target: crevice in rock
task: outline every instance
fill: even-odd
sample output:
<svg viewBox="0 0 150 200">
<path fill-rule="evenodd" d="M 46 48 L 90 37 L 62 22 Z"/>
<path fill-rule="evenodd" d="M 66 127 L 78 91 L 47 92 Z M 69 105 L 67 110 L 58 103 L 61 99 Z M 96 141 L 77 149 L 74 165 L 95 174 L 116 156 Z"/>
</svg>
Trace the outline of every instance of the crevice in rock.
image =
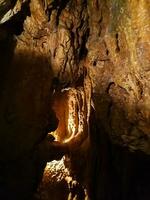
<svg viewBox="0 0 150 200">
<path fill-rule="evenodd" d="M 57 10 L 58 5 L 58 1 L 53 1 L 53 2 L 49 4 L 48 2 L 47 4 L 47 0 L 45 0 L 46 2 L 46 4 L 44 3 L 45 12 L 48 17 L 48 21 L 50 21 L 51 17 L 51 14 L 53 10 Z"/>
<path fill-rule="evenodd" d="M 93 63 L 94 68 L 97 64 L 97 60 L 94 60 Z"/>
<path fill-rule="evenodd" d="M 117 33 L 115 34 L 116 44 L 116 52 L 117 54 L 120 50 L 119 39 L 119 34 Z"/>
<path fill-rule="evenodd" d="M 59 15 L 60 17 L 62 10 L 63 12 L 63 8 L 64 10 L 67 5 L 69 1 L 67 0 L 62 0 L 59 2 L 59 6 L 56 19 L 56 26 L 60 25 L 59 24 Z M 56 3 L 58 4 L 57 0 Z M 59 1 L 60 0 L 58 0 L 58 1 Z"/>
<path fill-rule="evenodd" d="M 86 47 L 86 44 L 89 37 L 90 31 L 89 27 L 86 31 L 86 32 L 82 37 L 82 43 L 80 47 L 79 58 L 79 60 L 81 60 L 87 56 L 88 50 Z"/>
</svg>

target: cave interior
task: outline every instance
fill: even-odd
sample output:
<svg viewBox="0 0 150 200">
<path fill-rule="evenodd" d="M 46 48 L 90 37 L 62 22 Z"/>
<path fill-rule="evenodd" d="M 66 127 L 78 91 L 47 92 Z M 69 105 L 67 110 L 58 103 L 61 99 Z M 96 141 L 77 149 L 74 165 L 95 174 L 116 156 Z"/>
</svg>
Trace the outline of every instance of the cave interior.
<svg viewBox="0 0 150 200">
<path fill-rule="evenodd" d="M 150 0 L 42 0 L 0 0 L 0 127 L 0 200 L 7 200 L 142 200 L 150 200 L 150 42 Z"/>
</svg>

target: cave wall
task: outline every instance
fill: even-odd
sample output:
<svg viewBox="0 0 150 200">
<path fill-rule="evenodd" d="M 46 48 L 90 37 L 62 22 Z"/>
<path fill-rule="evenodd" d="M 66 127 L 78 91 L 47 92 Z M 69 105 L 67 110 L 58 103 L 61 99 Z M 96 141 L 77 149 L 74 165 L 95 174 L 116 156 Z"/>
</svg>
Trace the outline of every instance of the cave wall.
<svg viewBox="0 0 150 200">
<path fill-rule="evenodd" d="M 82 76 L 84 67 L 87 67 L 93 86 L 93 100 L 99 117 L 113 142 L 128 147 L 131 151 L 140 150 L 149 154 L 149 112 L 149 68 L 150 64 L 149 57 L 149 10 L 150 6 L 148 1 L 100 1 L 47 1 L 47 5 L 40 1 L 31 1 L 31 17 L 27 17 L 24 26 L 24 31 L 19 38 L 17 45 L 24 49 L 27 46 L 34 49 L 34 52 L 39 52 L 39 47 L 43 54 L 48 58 L 52 68 L 54 76 L 58 78 L 60 87 L 62 88 L 70 86 L 75 87 Z M 22 43 L 24 37 L 26 44 Z"/>
<path fill-rule="evenodd" d="M 89 48 L 87 59 L 90 73 L 93 81 L 93 85 L 97 107 L 100 111 L 99 115 L 111 137 L 114 142 L 128 147 L 132 151 L 137 150 L 141 150 L 148 154 L 149 154 L 149 133 L 150 129 L 149 124 L 149 68 L 150 65 L 149 60 L 149 17 L 149 1 L 107 1 L 107 3 L 104 1 L 97 2 L 97 8 L 91 5 L 90 9 L 91 23 L 92 30 L 87 45 Z"/>
<path fill-rule="evenodd" d="M 45 133 L 43 131 L 50 119 L 52 127 L 54 117 L 50 108 L 52 88 L 52 80 L 54 77 L 57 81 L 55 89 L 60 89 L 71 87 L 83 86 L 84 72 L 85 67 L 92 83 L 92 103 L 94 119 L 90 121 L 91 129 L 90 135 L 91 139 L 92 162 L 91 175 L 93 178 L 91 182 L 92 194 L 97 195 L 91 198 L 100 199 L 142 199 L 148 199 L 148 180 L 148 169 L 144 167 L 149 165 L 150 143 L 150 92 L 149 75 L 150 61 L 150 53 L 149 49 L 150 29 L 150 4 L 148 0 L 134 0 L 130 1 L 108 0 L 62 0 L 50 1 L 34 0 L 20 2 L 17 12 L 19 15 L 9 16 L 10 20 L 1 25 L 0 29 L 1 43 L 1 59 L 2 63 L 1 80 L 1 116 L 0 120 L 1 128 L 1 138 L 0 142 L 1 152 L 0 156 L 1 160 L 16 158 L 31 150 L 35 144 L 39 142 Z M 24 16 L 20 15 L 24 11 L 24 2 L 25 2 L 29 10 Z M 128 188 L 137 182 L 136 186 L 132 188 L 135 194 Z M 21 24 L 18 29 L 15 25 L 16 21 Z M 143 175 L 136 175 L 144 171 Z M 0 16 L 2 20 L 6 16 Z M 115 187 L 119 188 L 117 193 Z M 20 16 L 22 20 L 18 22 Z M 9 61 L 6 55 L 9 55 Z M 28 101 L 28 107 L 25 105 Z M 138 193 L 139 187 L 141 192 Z M 9 149 L 5 147 L 9 145 Z"/>
</svg>

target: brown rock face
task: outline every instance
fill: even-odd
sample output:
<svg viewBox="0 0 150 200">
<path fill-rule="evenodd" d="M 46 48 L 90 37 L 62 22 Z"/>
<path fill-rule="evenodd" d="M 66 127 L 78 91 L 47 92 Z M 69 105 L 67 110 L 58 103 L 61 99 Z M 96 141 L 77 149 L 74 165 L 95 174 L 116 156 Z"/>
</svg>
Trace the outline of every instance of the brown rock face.
<svg viewBox="0 0 150 200">
<path fill-rule="evenodd" d="M 33 46 L 34 51 L 38 52 L 40 47 L 43 54 L 47 56 L 51 63 L 54 75 L 59 81 L 60 87 L 64 87 L 69 86 L 74 87 L 81 78 L 83 71 L 83 67 L 87 68 L 93 84 L 93 97 L 96 98 L 95 106 L 98 105 L 97 114 L 114 143 L 126 146 L 132 151 L 137 150 L 142 150 L 149 155 L 149 117 L 149 90 L 150 92 L 149 83 L 149 20 L 150 16 L 148 11 L 150 6 L 148 1 L 135 2 L 103 1 L 66 1 L 62 2 L 46 1 L 46 4 L 39 1 L 31 2 L 31 17 L 26 20 L 24 26 L 25 32 L 18 38 L 25 38 L 27 45 L 31 39 L 29 47 Z M 18 46 L 24 47 L 20 40 Z M 44 8 L 45 8 L 47 15 L 45 15 Z M 40 46 L 37 48 L 36 45 Z"/>
<path fill-rule="evenodd" d="M 96 200 L 134 200 L 148 200 L 150 195 L 148 190 L 150 186 L 148 182 L 150 176 L 149 172 L 150 162 L 150 66 L 150 0 L 50 0 L 12 1 L 7 2 L 3 0 L 0 4 L 0 59 L 1 63 L 0 86 L 0 170 L 0 188 L 2 199 L 11 198 L 6 195 L 8 187 L 16 199 L 20 199 L 21 192 L 17 194 L 17 188 L 22 188 L 22 192 L 28 194 L 23 199 L 29 199 L 45 164 L 47 160 L 43 161 L 46 149 L 54 149 L 40 145 L 47 135 L 47 130 L 52 131 L 57 128 L 57 121 L 52 109 L 52 100 L 54 91 L 56 91 L 54 109 L 60 122 L 57 131 L 58 140 L 63 143 L 65 139 L 71 138 L 69 146 L 70 156 L 70 169 L 80 182 L 88 191 L 89 198 Z M 76 151 L 71 152 L 71 145 L 73 145 L 76 134 L 68 133 L 68 121 L 71 117 L 74 124 L 83 128 L 82 134 L 86 132 L 86 137 L 80 134 L 79 139 L 83 138 L 88 141 L 79 145 Z M 70 100 L 67 92 L 65 97 L 62 91 L 74 91 L 71 97 L 75 95 L 75 102 Z M 86 99 L 86 107 L 83 103 L 83 98 L 79 97 L 83 91 Z M 84 117 L 80 120 L 77 114 L 80 108 Z M 68 112 L 70 107 L 74 108 L 72 115 Z M 9 186 L 3 187 L 4 182 Z M 39 149 L 42 149 L 42 153 L 38 153 Z M 66 147 L 64 143 L 60 148 Z M 90 93 L 92 85 L 92 96 Z M 78 92 L 80 87 L 82 92 Z"/>
<path fill-rule="evenodd" d="M 150 67 L 150 61 L 147 54 L 149 54 L 149 33 L 150 29 L 148 21 L 143 19 L 150 19 L 148 10 L 150 5 L 148 1 L 140 1 L 142 2 L 134 1 L 129 2 L 124 1 L 120 2 L 118 1 L 98 2 L 97 0 L 97 14 L 93 15 L 91 19 L 91 28 L 92 26 L 91 35 L 88 41 L 88 48 L 89 52 L 87 57 L 88 61 L 89 70 L 92 78 L 94 91 L 100 98 L 98 107 L 101 109 L 99 115 L 103 123 L 112 139 L 113 142 L 126 146 L 132 151 L 137 150 L 141 150 L 148 154 L 150 149 L 149 138 L 150 129 L 149 124 L 150 115 L 149 114 L 149 90 L 150 92 L 149 83 L 149 72 L 145 69 Z M 93 12 L 94 6 L 90 5 L 90 11 Z M 101 10 L 101 16 L 98 15 Z M 140 60 L 143 60 L 142 65 Z M 99 19 L 95 16 L 99 16 Z"/>
</svg>

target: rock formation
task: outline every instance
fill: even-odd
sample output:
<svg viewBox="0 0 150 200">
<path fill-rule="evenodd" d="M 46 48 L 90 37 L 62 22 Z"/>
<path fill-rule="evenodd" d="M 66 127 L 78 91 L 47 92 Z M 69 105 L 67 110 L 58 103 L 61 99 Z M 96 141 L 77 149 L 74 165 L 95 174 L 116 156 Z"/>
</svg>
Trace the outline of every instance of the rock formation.
<svg viewBox="0 0 150 200">
<path fill-rule="evenodd" d="M 28 155 L 33 156 L 33 152 L 38 145 L 41 152 L 40 158 L 52 156 L 48 150 L 48 155 L 43 155 L 47 148 L 41 144 L 48 132 L 57 129 L 54 135 L 61 144 L 61 150 L 65 153 L 69 150 L 70 168 L 74 173 L 80 183 L 87 188 L 90 199 L 99 200 L 134 200 L 148 200 L 150 196 L 148 189 L 150 186 L 149 181 L 150 175 L 149 171 L 150 163 L 150 29 L 150 0 L 29 0 L 4 1 L 0 0 L 0 49 L 1 71 L 0 81 L 1 85 L 0 100 L 0 163 L 12 163 L 12 169 L 16 167 L 15 161 L 22 159 L 24 163 L 30 163 L 28 167 L 30 180 L 35 178 L 31 169 L 33 165 L 33 159 L 24 160 L 24 156 Z M 70 119 L 76 128 L 82 127 L 83 131 L 76 135 L 77 131 L 73 132 Z M 54 109 L 59 120 L 58 129 L 56 118 L 52 110 L 52 101 Z M 12 170 L 6 177 L 12 181 L 15 177 L 11 178 Z M 46 162 L 39 164 L 43 168 Z M 4 166 L 2 171 L 7 171 Z M 81 113 L 83 117 L 79 118 Z"/>
</svg>

